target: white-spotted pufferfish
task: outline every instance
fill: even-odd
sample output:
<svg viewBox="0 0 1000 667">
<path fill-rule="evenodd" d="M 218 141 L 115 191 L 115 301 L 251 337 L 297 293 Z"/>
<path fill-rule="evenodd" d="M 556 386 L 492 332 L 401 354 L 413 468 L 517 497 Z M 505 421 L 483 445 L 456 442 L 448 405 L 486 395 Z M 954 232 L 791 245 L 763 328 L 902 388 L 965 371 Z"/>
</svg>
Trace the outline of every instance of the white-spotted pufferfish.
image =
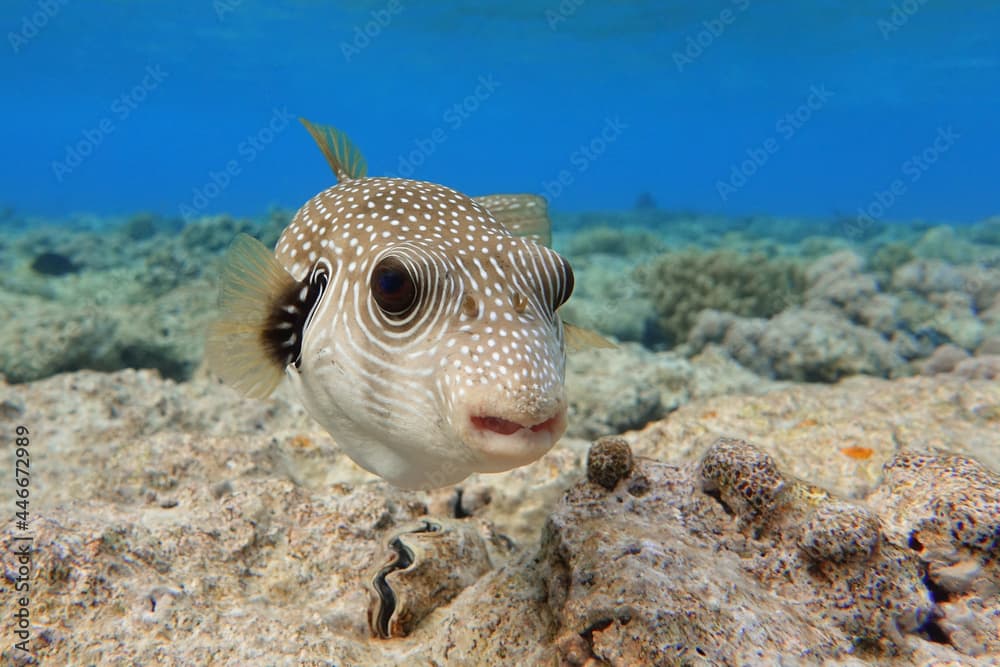
<svg viewBox="0 0 1000 667">
<path fill-rule="evenodd" d="M 266 398 L 286 374 L 308 412 L 358 465 L 404 488 L 434 488 L 458 482 L 474 472 L 501 472 L 533 462 L 549 450 L 566 430 L 565 337 L 599 345 L 599 337 L 563 324 L 556 310 L 570 297 L 574 283 L 572 268 L 562 256 L 532 238 L 551 239 L 545 201 L 533 195 L 500 195 L 472 198 L 440 185 L 408 179 L 366 177 L 363 157 L 342 132 L 302 120 L 332 167 L 338 183 L 312 198 L 298 211 L 272 251 L 245 234 L 233 242 L 222 277 L 219 319 L 212 325 L 205 350 L 210 369 L 245 396 Z"/>
</svg>

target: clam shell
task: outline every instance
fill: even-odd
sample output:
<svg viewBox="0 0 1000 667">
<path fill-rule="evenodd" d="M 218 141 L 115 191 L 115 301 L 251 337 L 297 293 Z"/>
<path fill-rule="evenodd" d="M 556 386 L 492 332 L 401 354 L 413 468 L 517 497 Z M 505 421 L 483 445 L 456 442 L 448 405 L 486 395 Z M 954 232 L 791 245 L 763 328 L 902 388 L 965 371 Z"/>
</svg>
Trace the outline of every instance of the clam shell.
<svg viewBox="0 0 1000 667">
<path fill-rule="evenodd" d="M 420 621 L 438 607 L 445 605 L 494 566 L 491 555 L 510 550 L 510 541 L 493 533 L 492 527 L 483 522 L 439 519 L 425 519 L 390 534 L 368 580 L 370 599 L 368 622 L 374 636 L 382 638 L 402 637 L 410 634 Z"/>
</svg>

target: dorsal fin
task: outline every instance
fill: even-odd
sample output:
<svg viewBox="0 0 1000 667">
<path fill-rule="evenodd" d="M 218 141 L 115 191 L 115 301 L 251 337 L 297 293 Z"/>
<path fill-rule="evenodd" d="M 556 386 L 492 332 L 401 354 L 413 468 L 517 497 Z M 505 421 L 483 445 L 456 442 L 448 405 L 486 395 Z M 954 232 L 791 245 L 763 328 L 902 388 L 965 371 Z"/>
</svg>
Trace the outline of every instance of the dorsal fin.
<svg viewBox="0 0 1000 667">
<path fill-rule="evenodd" d="M 304 125 L 323 153 L 333 172 L 339 182 L 364 177 L 367 169 L 366 161 L 360 151 L 350 140 L 345 133 L 331 126 L 315 124 L 304 118 L 299 118 L 300 122 Z"/>
<path fill-rule="evenodd" d="M 473 198 L 474 200 L 492 213 L 496 219 L 514 235 L 530 238 L 543 245 L 551 248 L 551 221 L 548 216 L 546 199 L 537 195 L 523 194 L 514 195 L 490 195 Z"/>
</svg>

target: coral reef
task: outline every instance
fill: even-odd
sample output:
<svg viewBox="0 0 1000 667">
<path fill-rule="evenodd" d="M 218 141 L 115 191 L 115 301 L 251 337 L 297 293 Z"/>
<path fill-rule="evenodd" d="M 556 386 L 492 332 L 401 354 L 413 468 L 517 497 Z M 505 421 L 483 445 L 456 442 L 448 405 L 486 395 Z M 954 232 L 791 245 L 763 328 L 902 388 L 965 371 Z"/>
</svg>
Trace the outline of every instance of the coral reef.
<svg viewBox="0 0 1000 667">
<path fill-rule="evenodd" d="M 874 331 L 826 311 L 792 308 L 769 320 L 742 318 L 715 311 L 705 311 L 699 317 L 689 339 L 694 349 L 700 350 L 710 343 L 718 343 L 739 363 L 763 376 L 787 380 L 815 382 L 832 382 L 847 376 L 862 374 L 888 377 L 906 369 L 906 361 L 893 344 Z"/>
<path fill-rule="evenodd" d="M 634 341 L 652 345 L 662 337 L 657 328 L 652 305 L 642 287 L 632 276 L 632 260 L 604 255 L 597 255 L 573 262 L 575 277 L 574 295 L 559 311 L 563 319 L 576 325 L 597 331 L 621 341 Z"/>
<path fill-rule="evenodd" d="M 954 264 L 968 264 L 974 262 L 981 251 L 977 245 L 971 241 L 958 235 L 954 227 L 942 225 L 927 230 L 913 245 L 913 254 L 920 258 L 942 260 Z"/>
<path fill-rule="evenodd" d="M 952 342 L 969 351 L 975 350 L 986 337 L 1000 334 L 999 302 L 1000 290 L 1000 269 L 980 265 L 965 267 L 956 267 L 938 260 L 915 260 L 901 266 L 893 273 L 892 287 L 902 293 L 902 319 L 908 330 L 937 337 L 943 342 Z"/>
<path fill-rule="evenodd" d="M 988 245 L 1000 246 L 1000 216 L 993 216 L 977 223 L 970 228 L 969 233 L 969 238 L 975 242 Z"/>
<path fill-rule="evenodd" d="M 867 269 L 879 277 L 883 282 L 890 278 L 896 269 L 914 259 L 914 253 L 909 243 L 898 241 L 894 241 L 877 246 L 868 258 L 865 264 Z"/>
<path fill-rule="evenodd" d="M 560 250 L 565 252 L 570 259 L 575 260 L 589 255 L 602 254 L 625 258 L 646 256 L 664 251 L 666 247 L 664 241 L 650 230 L 639 228 L 615 228 L 601 225 L 586 228 L 571 236 Z"/>
<path fill-rule="evenodd" d="M 744 440 L 725 438 L 714 443 L 703 456 L 699 471 L 704 489 L 715 492 L 744 529 L 751 527 L 760 552 L 750 556 L 745 567 L 770 588 L 779 586 L 784 600 L 800 600 L 822 617 L 830 618 L 848 637 L 850 643 L 877 654 L 898 654 L 906 651 L 907 641 L 902 633 L 919 633 L 931 616 L 933 601 L 922 581 L 919 560 L 908 550 L 882 544 L 879 519 L 867 508 L 834 499 L 828 492 L 783 474 L 770 456 Z"/>
<path fill-rule="evenodd" d="M 192 280 L 204 277 L 215 277 L 218 273 L 221 257 L 234 238 L 241 233 L 253 235 L 272 247 L 291 218 L 286 213 L 276 209 L 262 222 L 223 216 L 203 218 L 190 223 L 177 234 L 166 238 L 143 257 L 143 266 L 139 278 L 148 292 L 154 295 L 163 294 Z"/>
<path fill-rule="evenodd" d="M 0 301 L 0 338 L 6 342 L 0 350 L 0 372 L 13 382 L 25 382 L 77 369 L 116 370 L 126 368 L 157 368 L 166 378 L 189 379 L 201 360 L 204 334 L 216 297 L 215 277 L 222 252 L 238 232 L 254 233 L 273 243 L 287 219 L 287 213 L 274 210 L 262 224 L 221 215 L 198 220 L 178 231 L 175 222 L 146 214 L 133 217 L 113 230 L 72 232 L 56 228 L 37 228 L 13 237 L 9 247 L 0 248 L 0 260 L 8 269 L 0 278 L 4 289 Z"/>
<path fill-rule="evenodd" d="M 204 333 L 212 314 L 215 288 L 208 282 L 191 282 L 158 298 L 132 303 L 122 303 L 120 297 L 87 290 L 90 281 L 81 281 L 76 290 L 82 296 L 76 301 L 5 294 L 0 297 L 0 338 L 6 342 L 0 349 L 0 372 L 13 382 L 25 382 L 80 369 L 112 371 L 127 368 L 157 368 L 164 376 L 176 379 L 188 379 L 201 362 Z M 120 283 L 127 292 L 135 285 Z"/>
<path fill-rule="evenodd" d="M 567 365 L 567 387 L 569 406 L 569 434 L 574 437 L 589 439 L 642 427 L 649 422 L 659 419 L 693 399 L 736 393 L 762 393 L 778 385 L 763 380 L 726 356 L 711 348 L 691 358 L 672 352 L 652 352 L 635 343 L 626 343 L 613 350 L 589 350 L 570 353 Z"/>
<path fill-rule="evenodd" d="M 806 273 L 807 285 L 804 307 L 810 310 L 829 312 L 842 316 L 849 323 L 859 325 L 874 330 L 883 336 L 888 337 L 898 330 L 898 299 L 893 295 L 883 293 L 876 276 L 862 272 L 863 259 L 850 251 L 842 251 L 822 258 L 812 263 Z"/>
<path fill-rule="evenodd" d="M 976 357 L 963 360 L 956 365 L 952 372 L 956 375 L 972 379 L 982 379 L 991 380 L 1000 378 L 1000 354 L 978 354 L 978 352 Z"/>
<path fill-rule="evenodd" d="M 860 374 L 894 377 L 915 372 L 913 361 L 927 358 L 942 344 L 950 342 L 970 352 L 997 330 L 996 303 L 1000 288 L 1000 271 L 979 266 L 955 267 L 937 260 L 914 260 L 897 267 L 891 276 L 891 292 L 885 292 L 878 276 L 863 271 L 864 259 L 848 250 L 816 260 L 805 273 L 806 284 L 801 305 L 786 309 L 772 319 L 739 317 L 712 309 L 700 312 L 687 338 L 693 352 L 711 343 L 722 345 L 735 360 L 762 375 L 789 380 L 830 382 L 846 376 Z"/>
<path fill-rule="evenodd" d="M 793 603 L 780 601 L 746 569 L 742 561 L 754 547 L 746 544 L 742 555 L 725 543 L 740 540 L 726 511 L 709 496 L 699 492 L 691 467 L 641 461 L 614 493 L 594 484 L 574 486 L 549 518 L 542 538 L 540 558 L 548 585 L 546 600 L 560 622 L 555 644 L 564 664 L 586 664 L 587 660 L 623 665 L 656 664 L 670 665 L 767 663 L 778 655 L 797 660 L 832 658 L 846 652 L 846 643 L 826 624 L 816 624 Z"/>
<path fill-rule="evenodd" d="M 811 481 L 839 497 L 855 500 L 866 497 L 882 478 L 882 467 L 901 449 L 920 451 L 944 449 L 979 461 L 1000 473 L 1000 383 L 953 374 L 910 377 L 891 381 L 861 376 L 850 378 L 833 385 L 787 385 L 756 396 L 729 396 L 697 400 L 678 408 L 666 419 L 624 436 L 638 455 L 667 460 L 699 460 L 716 440 L 729 437 L 756 443 L 774 460 L 776 466 L 791 476 Z"/>
<path fill-rule="evenodd" d="M 700 312 L 710 309 L 751 317 L 768 317 L 778 314 L 801 300 L 804 282 L 801 270 L 789 260 L 772 260 L 760 255 L 743 255 L 729 251 L 689 251 L 662 255 L 638 270 L 638 276 L 655 308 L 660 328 L 670 344 L 684 343 Z"/>
<path fill-rule="evenodd" d="M 402 493 L 362 472 L 280 391 L 271 402 L 248 401 L 205 381 L 176 384 L 145 371 L 74 373 L 24 385 L 0 385 L 0 422 L 31 425 L 35 536 L 31 649 L 42 663 L 128 662 L 542 664 L 769 664 L 780 660 L 845 665 L 988 664 L 1000 654 L 997 540 L 1000 478 L 971 457 L 997 465 L 1000 385 L 947 373 L 889 381 L 861 377 L 836 385 L 779 387 L 763 396 L 699 399 L 640 432 L 598 441 L 590 450 L 571 440 L 535 464 L 506 474 L 474 476 L 458 490 Z M 389 639 L 372 638 L 368 610 L 380 611 L 370 592 L 380 571 L 401 607 Z M 871 450 L 862 460 L 839 452 L 852 443 Z M 10 526 L 2 533 L 5 565 L 12 559 Z M 11 614 L 12 596 L 2 596 L 0 613 Z M 943 442 L 962 453 L 933 452 Z M 12 647 L 4 646 L 3 660 L 15 660 Z"/>
<path fill-rule="evenodd" d="M 920 372 L 936 348 L 951 343 L 971 353 L 990 354 L 988 341 L 1000 339 L 1000 254 L 994 241 L 996 219 L 957 228 L 926 223 L 892 224 L 866 230 L 865 235 L 845 237 L 836 222 L 757 217 L 732 219 L 652 209 L 640 211 L 557 215 L 557 246 L 570 256 L 576 273 L 576 293 L 561 312 L 566 321 L 654 349 L 672 346 L 685 355 L 697 354 L 708 345 L 722 346 L 733 359 L 767 378 L 829 382 L 856 373 L 893 377 Z M 161 333 L 189 328 L 179 321 L 163 328 L 144 312 L 174 308 L 180 301 L 207 302 L 224 249 L 237 233 L 250 233 L 272 244 L 291 215 L 276 209 L 255 220 L 212 215 L 189 223 L 144 212 L 110 225 L 108 221 L 86 216 L 55 226 L 49 221 L 21 221 L 25 230 L 9 234 L 0 245 L 0 282 L 6 295 L 4 309 L 24 320 L 18 329 L 0 332 L 17 340 L 16 350 L 0 361 L 0 373 L 21 381 L 81 368 L 113 369 L 137 365 L 154 367 L 173 378 L 191 377 L 201 344 Z M 54 348 L 41 351 L 39 361 L 25 359 L 33 344 L 19 339 L 23 332 L 52 327 L 58 332 Z M 202 306 L 192 306 L 190 329 L 205 319 Z M 636 411 L 655 415 L 651 391 Z M 206 289 L 205 299 L 191 295 Z"/>
<path fill-rule="evenodd" d="M 931 356 L 922 363 L 921 367 L 922 373 L 930 375 L 941 373 L 950 373 L 962 362 L 969 358 L 970 354 L 964 349 L 953 344 L 944 344 L 935 349 Z"/>
<path fill-rule="evenodd" d="M 932 629 L 939 637 L 967 655 L 999 654 L 1000 648 L 1000 609 L 997 604 L 1000 577 L 1000 476 L 971 459 L 960 455 L 902 452 L 885 465 L 883 482 L 869 498 L 869 502 L 880 509 L 890 541 L 901 549 L 907 548 L 918 554 L 936 606 Z"/>
<path fill-rule="evenodd" d="M 32 658 L 5 645 L 0 658 L 5 664 L 177 663 L 264 664 L 831 664 L 835 665 L 996 664 L 1000 657 L 1000 265 L 996 219 L 953 229 L 924 224 L 870 226 L 848 240 L 837 226 L 761 217 L 731 220 L 649 209 L 635 213 L 567 215 L 559 242 L 572 253 L 578 292 L 562 312 L 568 321 L 649 346 L 678 345 L 667 353 L 626 341 L 615 349 L 569 353 L 569 436 L 536 463 L 504 474 L 472 476 L 459 487 L 416 493 L 400 492 L 356 467 L 281 387 L 268 402 L 247 401 L 215 383 L 200 366 L 202 333 L 216 295 L 211 276 L 233 235 L 245 231 L 272 242 L 289 217 L 280 210 L 257 222 L 220 216 L 187 224 L 142 213 L 111 230 L 97 219 L 78 219 L 69 230 L 42 226 L 0 239 L 0 423 L 32 429 Z M 0 534 L 5 568 L 15 568 L 10 524 Z M 4 595 L 0 614 L 11 617 L 15 596 Z"/>
</svg>

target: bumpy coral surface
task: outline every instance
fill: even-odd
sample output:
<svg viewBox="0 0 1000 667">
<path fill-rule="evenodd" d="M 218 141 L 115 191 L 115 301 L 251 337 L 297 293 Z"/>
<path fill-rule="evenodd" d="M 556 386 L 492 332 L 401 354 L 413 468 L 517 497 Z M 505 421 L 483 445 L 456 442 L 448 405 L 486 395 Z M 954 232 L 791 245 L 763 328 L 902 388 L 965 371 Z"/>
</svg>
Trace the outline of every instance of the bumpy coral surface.
<svg viewBox="0 0 1000 667">
<path fill-rule="evenodd" d="M 936 605 L 933 627 L 939 639 L 957 647 L 968 655 L 1000 654 L 1000 476 L 967 457 L 953 454 L 901 452 L 884 466 L 884 484 L 877 489 L 870 500 L 881 507 L 893 542 L 918 554 Z"/>
<path fill-rule="evenodd" d="M 870 558 L 879 546 L 881 538 L 881 527 L 877 516 L 870 510 L 861 506 L 831 502 L 817 509 L 804 527 L 800 546 L 813 560 L 839 563 Z"/>
<path fill-rule="evenodd" d="M 638 274 L 650 297 L 658 315 L 660 327 L 671 343 L 677 344 L 685 341 L 700 311 L 712 309 L 749 317 L 770 317 L 799 302 L 804 288 L 802 271 L 790 260 L 773 260 L 761 255 L 746 255 L 730 251 L 666 253 L 639 270 Z"/>
<path fill-rule="evenodd" d="M 714 350 L 689 358 L 672 351 L 653 352 L 635 343 L 622 343 L 615 349 L 572 351 L 568 357 L 566 378 L 570 416 L 568 433 L 575 437 L 590 439 L 638 428 L 661 418 L 689 401 L 710 396 L 738 393 L 753 394 L 766 392 L 778 385 L 764 380 L 741 366 L 726 355 Z"/>
<path fill-rule="evenodd" d="M 613 490 L 619 481 L 627 476 L 633 465 L 632 453 L 628 443 L 624 439 L 612 436 L 600 439 L 589 450 L 587 461 L 587 476 L 589 480 L 600 485 L 609 490 Z"/>
<path fill-rule="evenodd" d="M 995 383 L 938 375 L 893 383 L 859 379 L 839 386 L 784 389 L 754 398 L 725 397 L 689 406 L 644 433 L 604 441 L 589 453 L 599 483 L 586 480 L 585 452 L 571 443 L 558 447 L 536 464 L 502 475 L 477 475 L 462 486 L 431 493 L 401 493 L 354 467 L 282 392 L 271 402 L 247 401 L 209 383 L 176 384 L 144 371 L 113 374 L 77 373 L 26 385 L 0 385 L 0 424 L 31 426 L 34 518 L 32 649 L 41 664 L 137 663 L 304 664 L 788 664 L 988 664 L 1000 654 L 996 624 L 1000 607 L 995 539 L 997 475 L 966 456 L 934 453 L 926 441 L 947 433 L 995 460 L 1000 443 L 990 409 L 1000 404 Z M 375 639 L 368 624 L 372 570 L 386 565 L 386 545 L 402 536 L 413 562 L 397 561 L 384 575 L 403 603 L 405 636 Z M 863 461 L 838 453 L 854 436 L 851 423 L 867 431 L 872 450 Z M 800 440 L 734 437 L 749 426 L 804 435 Z M 5 566 L 12 569 L 11 526 L 2 535 Z M 867 463 L 875 461 L 874 493 L 862 481 Z M 0 614 L 10 617 L 14 596 L 0 595 Z M 840 494 L 814 486 L 798 477 L 828 481 Z M 442 527 L 439 532 L 411 532 L 426 521 Z M 877 429 L 896 418 L 895 434 Z M 721 439 L 705 427 L 724 424 Z M 17 658 L 7 645 L 2 660 Z"/>
<path fill-rule="evenodd" d="M 908 528 L 913 538 L 925 542 L 946 542 L 952 545 L 989 553 L 1000 547 L 1000 476 L 986 469 L 972 458 L 951 454 L 927 454 L 904 452 L 896 456 L 884 466 L 884 485 L 878 496 L 885 501 L 887 509 L 894 518 L 899 529 Z"/>
<path fill-rule="evenodd" d="M 717 492 L 722 502 L 732 511 L 744 518 L 765 515 L 776 506 L 787 486 L 772 457 L 739 439 L 723 438 L 716 442 L 702 458 L 700 472 L 703 489 L 708 492 Z"/>
</svg>

